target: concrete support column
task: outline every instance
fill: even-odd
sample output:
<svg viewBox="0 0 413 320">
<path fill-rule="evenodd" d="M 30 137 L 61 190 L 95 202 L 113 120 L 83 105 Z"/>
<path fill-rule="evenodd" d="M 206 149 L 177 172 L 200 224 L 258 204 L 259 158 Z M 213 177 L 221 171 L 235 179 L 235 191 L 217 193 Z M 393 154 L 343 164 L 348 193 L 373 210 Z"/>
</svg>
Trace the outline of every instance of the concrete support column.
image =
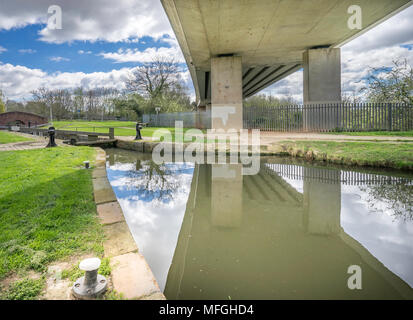
<svg viewBox="0 0 413 320">
<path fill-rule="evenodd" d="M 242 62 L 241 57 L 231 56 L 225 57 L 217 57 L 211 59 L 211 116 L 212 120 L 211 127 L 214 129 L 234 129 L 239 130 L 243 128 L 242 105 Z"/>
<path fill-rule="evenodd" d="M 218 227 L 236 228 L 241 226 L 242 221 L 243 207 L 242 199 L 243 187 L 242 164 L 212 164 L 211 191 L 211 220 L 213 226 Z"/>
<path fill-rule="evenodd" d="M 304 52 L 303 57 L 304 68 L 303 77 L 303 102 L 307 105 L 304 110 L 304 126 L 306 130 L 319 129 L 332 129 L 338 126 L 339 122 L 338 115 L 338 108 L 324 108 L 319 106 L 319 104 L 337 104 L 341 102 L 341 52 L 340 48 L 322 48 L 318 49 L 310 49 Z"/>
<path fill-rule="evenodd" d="M 340 171 L 336 170 L 327 170 L 308 167 L 304 167 L 304 212 L 305 214 L 304 225 L 307 231 L 311 234 L 328 235 L 339 234 L 341 230 L 340 220 L 341 208 L 341 185 L 340 181 L 341 175 Z"/>
</svg>

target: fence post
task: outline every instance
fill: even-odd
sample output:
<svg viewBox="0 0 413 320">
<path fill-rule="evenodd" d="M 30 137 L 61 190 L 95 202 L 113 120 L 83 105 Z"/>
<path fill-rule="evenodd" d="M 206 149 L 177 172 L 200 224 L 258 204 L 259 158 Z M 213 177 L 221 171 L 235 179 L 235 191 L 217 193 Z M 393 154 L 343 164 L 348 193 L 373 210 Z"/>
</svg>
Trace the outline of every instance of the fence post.
<svg viewBox="0 0 413 320">
<path fill-rule="evenodd" d="M 391 131 L 392 131 L 392 105 L 390 102 L 388 105 L 388 130 Z"/>
<path fill-rule="evenodd" d="M 109 137 L 110 139 L 114 139 L 114 128 L 109 128 Z"/>
</svg>

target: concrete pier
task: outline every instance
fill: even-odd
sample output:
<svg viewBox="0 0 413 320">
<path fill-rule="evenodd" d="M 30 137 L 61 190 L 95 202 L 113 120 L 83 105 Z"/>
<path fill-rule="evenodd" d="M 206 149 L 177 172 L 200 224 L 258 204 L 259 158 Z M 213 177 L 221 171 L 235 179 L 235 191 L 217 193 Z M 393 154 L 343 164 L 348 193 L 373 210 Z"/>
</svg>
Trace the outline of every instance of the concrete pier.
<svg viewBox="0 0 413 320">
<path fill-rule="evenodd" d="M 331 129 L 339 126 L 339 120 L 338 105 L 341 101 L 341 52 L 340 48 L 321 48 L 306 50 L 303 54 L 304 71 L 303 74 L 303 100 L 305 105 L 304 112 L 304 128 L 310 131 L 318 128 Z M 325 104 L 332 104 L 337 105 L 337 108 L 332 108 L 325 118 L 321 118 L 322 109 Z M 321 107 L 316 105 L 322 104 Z"/>
<path fill-rule="evenodd" d="M 227 56 L 223 57 L 211 58 L 211 93 L 212 97 L 211 118 L 211 124 L 213 129 L 222 129 L 226 130 L 233 129 L 238 130 L 243 128 L 242 111 L 242 61 L 241 57 L 233 56 Z"/>
</svg>

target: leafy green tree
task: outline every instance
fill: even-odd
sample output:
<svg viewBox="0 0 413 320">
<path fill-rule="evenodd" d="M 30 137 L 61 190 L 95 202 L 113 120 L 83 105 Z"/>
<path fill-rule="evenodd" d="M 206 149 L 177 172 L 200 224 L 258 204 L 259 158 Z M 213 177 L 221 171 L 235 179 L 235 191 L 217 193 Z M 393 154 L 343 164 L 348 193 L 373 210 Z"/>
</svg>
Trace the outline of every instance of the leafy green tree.
<svg viewBox="0 0 413 320">
<path fill-rule="evenodd" d="M 271 95 L 259 94 L 248 98 L 244 100 L 244 107 L 277 107 L 285 105 L 290 105 L 297 104 L 297 100 L 296 102 L 293 97 L 290 96 L 285 98 L 281 98 L 281 99 Z"/>
<path fill-rule="evenodd" d="M 413 104 L 413 70 L 406 60 L 399 60 L 401 59 L 393 61 L 393 67 L 370 68 L 367 80 L 368 86 L 361 89 L 361 91 L 366 93 L 368 98 L 371 102 L 382 103 L 388 102 L 397 103 Z"/>
<path fill-rule="evenodd" d="M 0 113 L 4 113 L 6 111 L 6 107 L 5 105 L 3 92 L 0 89 Z"/>
</svg>

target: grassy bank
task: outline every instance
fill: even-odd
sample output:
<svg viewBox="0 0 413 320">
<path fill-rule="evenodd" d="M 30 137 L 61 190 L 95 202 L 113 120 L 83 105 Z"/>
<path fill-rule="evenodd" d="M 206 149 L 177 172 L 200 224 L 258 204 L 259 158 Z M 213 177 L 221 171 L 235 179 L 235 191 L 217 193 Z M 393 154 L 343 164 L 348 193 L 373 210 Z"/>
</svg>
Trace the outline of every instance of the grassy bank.
<svg viewBox="0 0 413 320">
<path fill-rule="evenodd" d="M 406 170 L 413 170 L 413 143 L 389 143 L 367 142 L 338 142 L 316 141 L 283 141 L 278 146 L 279 152 L 288 154 L 297 157 L 301 157 L 310 160 L 324 161 L 332 163 L 348 165 L 368 166 L 391 168 Z"/>
<path fill-rule="evenodd" d="M 102 239 L 102 230 L 96 215 L 96 209 L 93 197 L 93 189 L 91 177 L 91 171 L 82 169 L 84 160 L 94 160 L 94 150 L 86 147 L 60 147 L 58 148 L 32 150 L 12 152 L 0 152 L 0 191 L 0 281 L 4 282 L 9 278 L 18 279 L 9 285 L 8 289 L 3 288 L 1 296 L 5 298 L 12 297 L 23 298 L 34 298 L 40 293 L 39 286 L 39 281 L 44 284 L 44 274 L 49 263 L 63 258 L 85 253 L 93 253 L 99 255 L 103 253 Z M 35 272 L 40 278 L 35 281 L 28 278 L 28 274 Z M 28 291 L 27 297 L 21 291 Z"/>
<path fill-rule="evenodd" d="M 325 134 L 341 135 L 358 136 L 390 136 L 409 137 L 413 137 L 413 131 L 363 131 L 361 132 L 326 132 Z"/>
<path fill-rule="evenodd" d="M 90 131 L 90 132 L 109 133 L 108 128 L 112 127 L 115 128 L 115 136 L 136 136 L 136 131 L 135 127 L 137 122 L 125 121 L 87 121 L 75 120 L 73 121 L 54 121 L 53 124 L 56 129 L 67 130 Z M 165 131 L 168 130 L 175 136 L 175 128 L 171 127 L 146 127 L 141 130 L 142 137 L 152 137 L 153 133 L 157 130 Z M 184 128 L 185 133 L 189 128 Z"/>
<path fill-rule="evenodd" d="M 30 141 L 33 139 L 28 138 L 15 134 L 3 131 L 0 131 L 0 144 L 4 144 L 18 142 Z"/>
</svg>

